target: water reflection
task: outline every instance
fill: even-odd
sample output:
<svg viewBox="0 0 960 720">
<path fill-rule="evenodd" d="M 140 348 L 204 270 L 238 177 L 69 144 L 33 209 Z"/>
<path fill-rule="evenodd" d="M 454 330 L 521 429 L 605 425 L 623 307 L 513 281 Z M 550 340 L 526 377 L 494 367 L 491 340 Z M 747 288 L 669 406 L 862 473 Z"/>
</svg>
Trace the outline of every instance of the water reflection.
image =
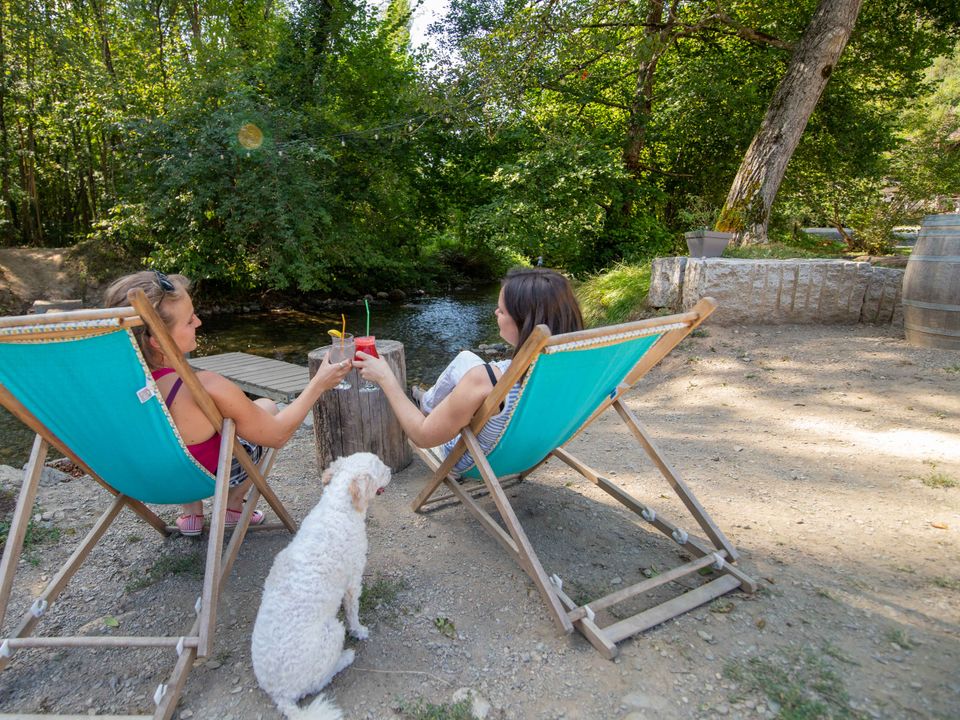
<svg viewBox="0 0 960 720">
<path fill-rule="evenodd" d="M 499 340 L 497 324 L 494 316 L 499 285 L 450 296 L 418 299 L 407 303 L 375 304 L 370 307 L 370 332 L 379 338 L 398 340 L 404 344 L 408 382 L 431 383 L 451 358 L 460 350 Z M 234 350 L 306 365 L 308 351 L 331 342 L 327 330 L 341 326 L 340 309 L 313 313 L 282 311 L 205 317 L 199 331 L 197 357 Z M 0 463 L 20 467 L 27 461 L 34 434 L 0 407 Z M 347 320 L 347 331 L 360 336 L 366 331 L 366 314 L 362 304 L 342 308 Z"/>
<path fill-rule="evenodd" d="M 498 286 L 449 297 L 426 298 L 402 304 L 395 303 L 370 305 L 370 333 L 379 338 L 397 340 L 404 344 L 408 382 L 431 382 L 457 351 L 500 339 L 494 313 L 498 291 Z M 352 305 L 344 308 L 314 313 L 288 311 L 214 316 L 204 320 L 198 334 L 198 356 L 234 351 L 241 351 L 303 365 L 307 365 L 307 355 L 310 350 L 330 343 L 329 329 L 341 327 L 341 310 L 346 316 L 346 330 L 356 336 L 366 334 L 366 314 L 363 305 Z"/>
</svg>

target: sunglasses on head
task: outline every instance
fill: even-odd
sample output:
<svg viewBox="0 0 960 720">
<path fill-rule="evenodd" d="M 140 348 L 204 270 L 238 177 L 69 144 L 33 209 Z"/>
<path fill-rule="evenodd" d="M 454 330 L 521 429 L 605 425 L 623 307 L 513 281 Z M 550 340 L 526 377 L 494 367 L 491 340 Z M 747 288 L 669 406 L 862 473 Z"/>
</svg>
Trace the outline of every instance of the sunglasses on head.
<svg viewBox="0 0 960 720">
<path fill-rule="evenodd" d="M 155 279 L 159 287 L 165 292 L 175 292 L 176 288 L 172 281 L 168 277 L 167 275 L 159 271 L 154 270 Z"/>
</svg>

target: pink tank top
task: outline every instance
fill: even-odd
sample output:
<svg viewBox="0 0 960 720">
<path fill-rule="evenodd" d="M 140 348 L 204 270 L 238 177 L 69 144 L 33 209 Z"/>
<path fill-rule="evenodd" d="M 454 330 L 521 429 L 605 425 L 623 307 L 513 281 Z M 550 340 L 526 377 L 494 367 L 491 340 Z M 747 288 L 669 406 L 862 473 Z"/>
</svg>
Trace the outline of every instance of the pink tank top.
<svg viewBox="0 0 960 720">
<path fill-rule="evenodd" d="M 187 446 L 188 451 L 202 466 L 215 475 L 217 471 L 221 441 L 221 435 L 216 431 L 212 436 L 203 442 Z M 178 377 L 164 401 L 168 408 L 171 406 L 183 382 L 181 378 Z M 155 381 L 174 372 L 173 368 L 160 368 L 151 372 Z"/>
</svg>

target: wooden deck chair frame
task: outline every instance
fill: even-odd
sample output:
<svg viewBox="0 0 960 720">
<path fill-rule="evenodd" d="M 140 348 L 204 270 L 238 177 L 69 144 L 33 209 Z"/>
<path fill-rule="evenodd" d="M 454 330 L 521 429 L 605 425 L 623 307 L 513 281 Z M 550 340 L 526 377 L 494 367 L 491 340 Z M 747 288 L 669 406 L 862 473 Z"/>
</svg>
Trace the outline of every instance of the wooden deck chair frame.
<svg viewBox="0 0 960 720">
<path fill-rule="evenodd" d="M 141 289 L 127 296 L 133 307 L 89 310 L 0 318 L 0 326 L 8 334 L 5 340 L 69 339 L 104 331 L 93 329 L 63 330 L 62 325 L 94 320 L 118 320 L 122 329 L 146 325 L 212 425 L 219 429 L 222 437 L 207 546 L 202 590 L 196 606 L 197 616 L 186 634 L 163 636 L 79 636 L 31 637 L 44 612 L 53 604 L 122 509 L 126 506 L 165 538 L 177 529 L 168 525 L 145 504 L 116 490 L 81 460 L 76 449 L 70 447 L 31 413 L 7 388 L 0 384 L 0 403 L 36 433 L 0 565 L 0 626 L 4 620 L 48 448 L 55 448 L 114 495 L 114 499 L 18 623 L 11 637 L 0 638 L 0 672 L 7 667 L 18 648 L 127 647 L 167 647 L 178 656 L 168 681 L 156 688 L 154 714 L 137 716 L 166 720 L 172 716 L 195 658 L 211 654 L 219 596 L 248 530 L 286 529 L 295 534 L 296 523 L 266 481 L 276 455 L 273 449 L 266 451 L 256 464 L 236 438 L 234 421 L 224 418 L 178 349 L 160 317 Z M 223 544 L 231 462 L 235 456 L 254 483 L 226 549 Z M 250 521 L 260 496 L 265 499 L 282 522 L 250 527 Z M 33 328 L 29 335 L 16 335 L 16 328 Z M 32 717 L 22 713 L 0 715 L 0 717 Z M 45 714 L 37 717 L 58 717 Z"/>
<path fill-rule="evenodd" d="M 460 440 L 442 461 L 434 451 L 412 447 L 434 472 L 412 504 L 413 511 L 423 511 L 427 505 L 459 500 L 529 576 L 537 588 L 556 627 L 567 634 L 577 629 L 605 657 L 612 660 L 618 653 L 617 643 L 738 588 L 751 593 L 757 589 L 754 581 L 733 564 L 739 558 L 736 550 L 709 516 L 675 469 L 667 462 L 643 426 L 621 400 L 624 394 L 716 309 L 716 302 L 706 297 L 687 313 L 553 336 L 544 324 L 537 327 L 515 356 L 511 364 L 467 426 L 462 429 Z M 558 574 L 548 576 L 503 489 L 529 476 L 551 457 L 558 458 L 679 545 L 694 559 L 678 567 L 578 606 L 564 591 Z M 603 342 L 603 338 L 638 331 L 656 333 L 659 327 L 664 329 L 658 340 L 645 352 L 616 388 L 562 446 L 554 448 L 541 461 L 517 475 L 497 478 L 475 436 L 498 409 L 513 385 L 522 380 L 538 355 L 549 347 L 582 341 Z M 706 538 L 697 537 L 662 517 L 651 506 L 640 502 L 600 473 L 572 455 L 565 446 L 608 408 L 613 408 L 702 530 Z M 667 601 L 600 628 L 595 613 L 706 569 L 716 569 L 718 577 Z M 483 481 L 468 488 L 450 471 L 468 449 Z M 481 495 L 490 495 L 500 518 L 500 523 L 474 499 Z M 446 494 L 436 494 L 442 483 L 450 492 Z"/>
</svg>

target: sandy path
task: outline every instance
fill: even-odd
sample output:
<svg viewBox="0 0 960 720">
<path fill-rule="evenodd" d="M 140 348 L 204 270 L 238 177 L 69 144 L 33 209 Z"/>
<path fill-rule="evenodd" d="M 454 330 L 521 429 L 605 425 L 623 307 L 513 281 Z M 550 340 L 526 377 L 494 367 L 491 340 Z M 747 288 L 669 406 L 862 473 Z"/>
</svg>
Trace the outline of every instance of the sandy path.
<svg viewBox="0 0 960 720">
<path fill-rule="evenodd" d="M 0 290 L 8 291 L 28 307 L 36 299 L 55 300 L 70 299 L 79 297 L 76 279 L 64 270 L 66 248 L 0 248 Z"/>
<path fill-rule="evenodd" d="M 960 353 L 910 347 L 890 328 L 808 326 L 707 328 L 702 336 L 689 339 L 626 400 L 714 518 L 744 554 L 740 565 L 761 583 L 753 597 L 735 593 L 623 643 L 616 662 L 604 661 L 582 638 L 557 635 L 531 583 L 462 509 L 453 507 L 423 516 L 407 509 L 427 473 L 418 461 L 397 476 L 371 512 L 368 575 L 396 593 L 366 615 L 372 637 L 359 645 L 357 661 L 328 688 L 349 718 L 414 717 L 397 711 L 418 700 L 449 704 L 459 689 L 470 688 L 490 703 L 489 718 L 770 718 L 820 703 L 822 717 L 956 718 L 960 700 L 960 487 L 931 487 L 960 481 Z M 589 592 L 628 583 L 676 563 L 677 546 L 644 533 L 641 525 L 560 463 L 550 462 L 510 496 L 548 571 L 564 577 L 568 588 Z M 66 596 L 52 624 L 99 626 L 106 615 L 119 618 L 121 632 L 187 622 L 197 581 L 177 574 L 141 589 L 127 589 L 158 556 L 187 556 L 199 546 L 183 537 L 162 542 L 126 519 Z M 0 708 L 67 712 L 148 710 L 153 689 L 173 658 L 143 652 L 133 659 L 78 651 L 69 655 L 21 653 L 0 677 Z M 287 542 L 282 534 L 256 537 L 241 554 L 222 604 L 216 655 L 193 671 L 178 713 L 183 718 L 278 718 L 277 712 L 257 685 L 249 663 L 249 633 L 272 556 Z M 683 515 L 662 480 L 611 413 L 574 443 L 571 450 L 674 519 Z M 40 502 L 64 533 L 60 543 L 42 546 L 21 569 L 28 588 L 36 588 L 48 572 L 43 563 L 67 555 L 73 533 L 89 525 L 104 495 L 89 483 L 73 482 L 44 488 Z M 299 518 L 319 497 L 312 437 L 302 429 L 279 461 L 274 482 Z M 21 611 L 29 600 L 20 592 L 14 602 Z"/>
</svg>

